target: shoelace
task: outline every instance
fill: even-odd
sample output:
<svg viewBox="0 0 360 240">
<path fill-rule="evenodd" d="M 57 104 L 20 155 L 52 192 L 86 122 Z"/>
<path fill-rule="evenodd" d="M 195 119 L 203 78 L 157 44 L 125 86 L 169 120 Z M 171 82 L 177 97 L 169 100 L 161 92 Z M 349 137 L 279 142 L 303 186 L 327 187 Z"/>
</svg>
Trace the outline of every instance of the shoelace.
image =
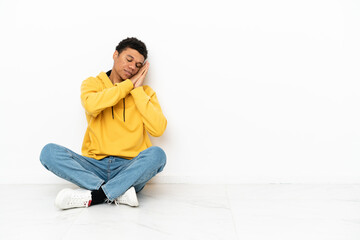
<svg viewBox="0 0 360 240">
<path fill-rule="evenodd" d="M 123 203 L 129 202 L 128 196 L 126 195 L 122 195 L 116 199 L 115 202 L 116 205 L 119 205 Z"/>
<path fill-rule="evenodd" d="M 121 196 L 119 197 L 115 200 L 111 200 L 107 199 L 106 198 L 105 203 L 110 204 L 115 203 L 116 205 L 120 205 L 122 201 L 124 198 L 125 197 Z"/>
</svg>

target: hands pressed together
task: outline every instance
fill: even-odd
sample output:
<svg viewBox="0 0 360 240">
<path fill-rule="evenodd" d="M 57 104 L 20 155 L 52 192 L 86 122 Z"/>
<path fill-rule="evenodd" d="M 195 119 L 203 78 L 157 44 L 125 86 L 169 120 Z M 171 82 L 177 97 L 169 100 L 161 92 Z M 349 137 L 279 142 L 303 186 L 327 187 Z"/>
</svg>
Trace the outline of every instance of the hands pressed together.
<svg viewBox="0 0 360 240">
<path fill-rule="evenodd" d="M 142 86 L 147 73 L 149 68 L 149 62 L 146 62 L 138 72 L 137 74 L 136 74 L 132 77 L 130 79 L 132 82 L 135 88 Z"/>
</svg>

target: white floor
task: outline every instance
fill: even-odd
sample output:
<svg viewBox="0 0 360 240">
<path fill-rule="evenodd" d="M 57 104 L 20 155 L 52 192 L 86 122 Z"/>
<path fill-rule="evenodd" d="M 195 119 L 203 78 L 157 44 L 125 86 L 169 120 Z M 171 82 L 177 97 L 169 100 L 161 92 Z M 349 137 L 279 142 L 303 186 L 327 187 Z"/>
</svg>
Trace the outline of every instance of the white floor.
<svg viewBox="0 0 360 240">
<path fill-rule="evenodd" d="M 104 204 L 85 208 L 62 211 L 55 209 L 53 203 L 57 192 L 68 185 L 0 185 L 0 239 L 138 239 L 154 239 L 209 240 L 213 239 L 264 240 L 272 239 L 281 240 L 293 240 L 297 239 L 306 240 L 343 240 L 360 240 L 360 185 L 302 185 L 280 184 L 254 185 L 198 185 L 176 184 L 149 184 L 138 196 L 141 206 L 137 208 Z"/>
</svg>

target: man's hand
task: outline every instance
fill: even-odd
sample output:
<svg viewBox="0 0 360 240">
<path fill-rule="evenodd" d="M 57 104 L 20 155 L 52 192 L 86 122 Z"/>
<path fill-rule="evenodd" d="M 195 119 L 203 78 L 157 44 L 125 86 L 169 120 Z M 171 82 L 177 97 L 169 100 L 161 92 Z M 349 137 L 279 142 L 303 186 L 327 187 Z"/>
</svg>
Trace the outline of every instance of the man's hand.
<svg viewBox="0 0 360 240">
<path fill-rule="evenodd" d="M 135 88 L 142 86 L 147 73 L 149 68 L 149 62 L 146 62 L 142 68 L 140 69 L 138 73 L 131 78 L 130 79 L 132 82 Z"/>
</svg>

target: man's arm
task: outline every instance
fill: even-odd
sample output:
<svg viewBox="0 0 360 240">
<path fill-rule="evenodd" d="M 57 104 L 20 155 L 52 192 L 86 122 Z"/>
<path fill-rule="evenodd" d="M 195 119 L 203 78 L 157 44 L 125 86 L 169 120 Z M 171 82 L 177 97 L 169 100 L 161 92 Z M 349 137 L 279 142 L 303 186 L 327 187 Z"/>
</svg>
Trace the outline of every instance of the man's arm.
<svg viewBox="0 0 360 240">
<path fill-rule="evenodd" d="M 155 92 L 148 86 L 144 87 L 140 86 L 142 87 L 138 87 L 130 92 L 134 99 L 134 101 L 141 115 L 146 129 L 152 136 L 157 137 L 162 135 L 165 130 L 167 125 L 167 121 L 165 117 L 162 112 L 160 105 Z"/>
<path fill-rule="evenodd" d="M 81 102 L 87 113 L 94 117 L 96 117 L 100 112 L 109 107 L 116 105 L 121 99 L 126 97 L 133 88 L 133 84 L 130 79 L 117 84 L 113 87 L 102 90 L 95 78 L 89 78 L 82 82 L 81 89 Z"/>
<path fill-rule="evenodd" d="M 116 83 L 114 87 L 106 89 L 102 89 L 95 78 L 89 78 L 82 83 L 81 88 L 81 102 L 87 113 L 95 117 L 102 111 L 107 108 L 115 105 L 122 99 L 126 97 L 135 86 L 138 87 L 141 83 L 141 86 L 148 70 L 149 64 L 147 63 L 131 78 L 120 83 Z"/>
</svg>

